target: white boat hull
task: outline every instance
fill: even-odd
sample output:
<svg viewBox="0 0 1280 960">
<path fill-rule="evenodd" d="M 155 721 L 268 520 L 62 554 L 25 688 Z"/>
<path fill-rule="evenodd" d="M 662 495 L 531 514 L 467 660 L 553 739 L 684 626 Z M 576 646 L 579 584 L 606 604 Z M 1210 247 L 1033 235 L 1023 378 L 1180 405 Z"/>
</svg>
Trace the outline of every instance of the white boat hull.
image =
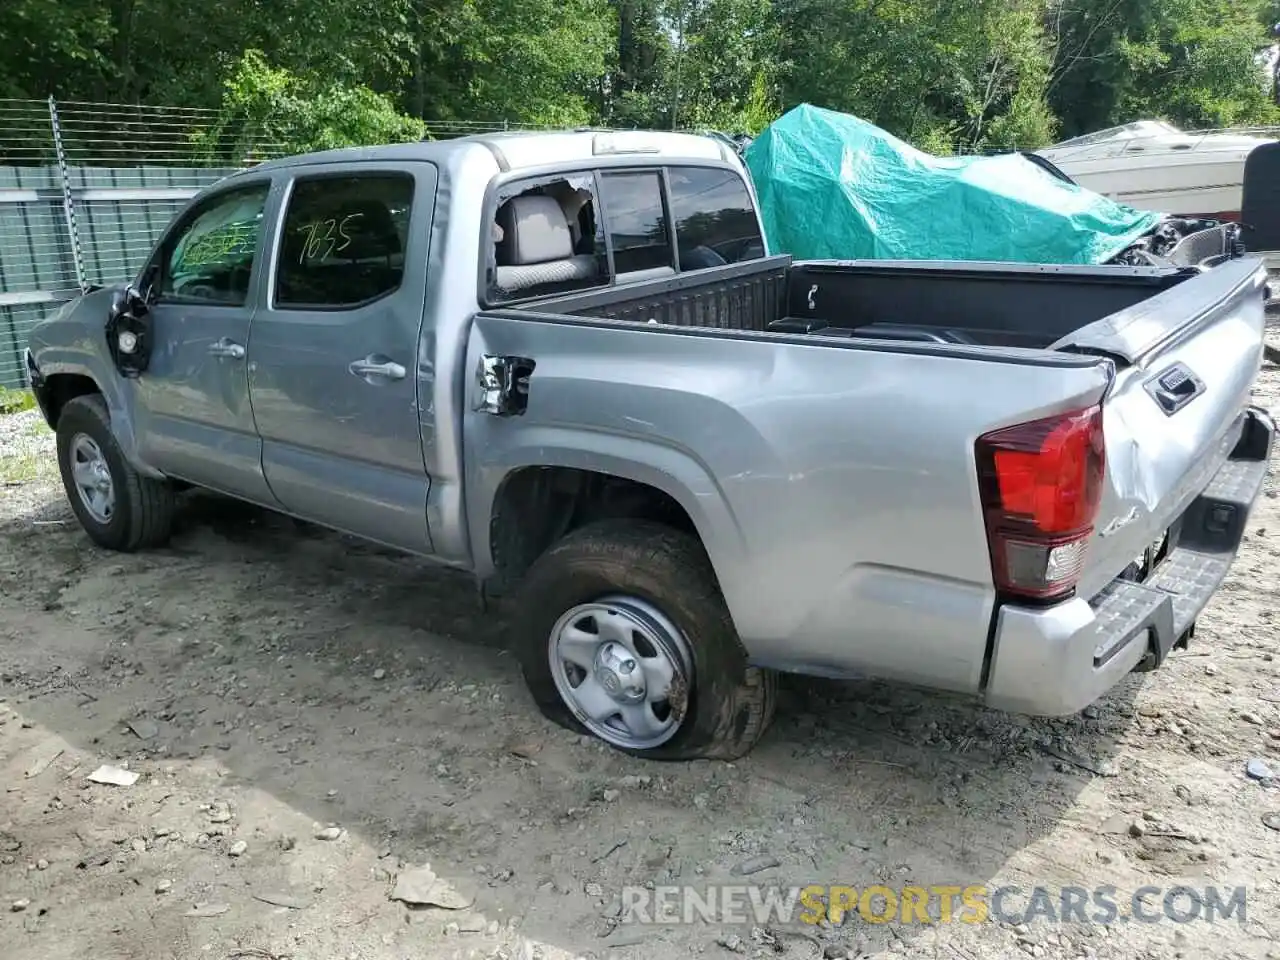
<svg viewBox="0 0 1280 960">
<path fill-rule="evenodd" d="M 1158 168 L 1116 169 L 1089 162 L 1055 164 L 1082 186 L 1117 201 L 1139 209 L 1184 216 L 1201 216 L 1219 219 L 1237 219 L 1241 208 L 1244 161 L 1242 156 L 1239 161 L 1188 165 L 1174 164 Z"/>
<path fill-rule="evenodd" d="M 1187 134 L 1161 123 L 1145 121 L 1071 140 L 1037 152 L 1082 186 L 1132 207 L 1168 214 L 1238 220 L 1241 207 L 1245 161 L 1255 147 L 1273 141 L 1260 137 L 1227 133 Z"/>
</svg>

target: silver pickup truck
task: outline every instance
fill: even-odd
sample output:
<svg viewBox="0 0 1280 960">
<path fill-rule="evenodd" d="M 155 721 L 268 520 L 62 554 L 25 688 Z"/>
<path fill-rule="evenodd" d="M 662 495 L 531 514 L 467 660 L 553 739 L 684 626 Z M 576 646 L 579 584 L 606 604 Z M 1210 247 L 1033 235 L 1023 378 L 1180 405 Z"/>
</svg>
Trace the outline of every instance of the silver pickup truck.
<svg viewBox="0 0 1280 960">
<path fill-rule="evenodd" d="M 871 675 L 970 694 L 997 708 L 1050 716 L 1079 711 L 1131 672 L 1153 669 L 1191 636 L 1196 618 L 1224 577 L 1267 469 L 1275 426 L 1249 399 L 1263 351 L 1264 270 L 1257 259 L 1236 257 L 1209 269 L 900 262 L 796 262 L 768 254 L 749 184 L 730 146 L 693 135 L 571 132 L 343 150 L 268 163 L 222 181 L 191 202 L 129 287 L 91 292 L 33 330 L 27 360 L 32 388 L 53 429 L 68 499 L 91 539 L 108 549 L 133 550 L 165 543 L 179 490 L 202 487 L 473 572 L 488 593 L 515 604 L 510 633 L 535 701 L 548 716 L 637 755 L 657 758 L 738 757 L 757 741 L 773 715 L 776 670 L 837 677 Z"/>
</svg>

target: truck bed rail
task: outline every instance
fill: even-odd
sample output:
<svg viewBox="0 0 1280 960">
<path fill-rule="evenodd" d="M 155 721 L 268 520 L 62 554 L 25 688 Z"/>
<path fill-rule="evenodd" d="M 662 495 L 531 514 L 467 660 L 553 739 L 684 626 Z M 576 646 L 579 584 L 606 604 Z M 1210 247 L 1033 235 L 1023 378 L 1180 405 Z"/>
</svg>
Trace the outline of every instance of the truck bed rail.
<svg viewBox="0 0 1280 960">
<path fill-rule="evenodd" d="M 654 322 L 667 325 L 765 331 L 770 323 L 784 315 L 791 256 L 776 256 L 769 258 L 681 274 L 662 281 L 648 281 L 633 287 L 614 287 L 534 302 L 520 308 L 535 312 L 597 317 L 644 323 Z"/>
</svg>

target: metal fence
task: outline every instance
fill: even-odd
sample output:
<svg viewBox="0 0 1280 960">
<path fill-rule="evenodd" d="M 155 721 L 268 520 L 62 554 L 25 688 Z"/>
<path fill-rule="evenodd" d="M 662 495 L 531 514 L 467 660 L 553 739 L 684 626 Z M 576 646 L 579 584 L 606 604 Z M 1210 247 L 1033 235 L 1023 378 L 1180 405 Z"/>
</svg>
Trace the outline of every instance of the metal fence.
<svg viewBox="0 0 1280 960">
<path fill-rule="evenodd" d="M 48 102 L 0 100 L 0 386 L 12 387 L 26 385 L 22 353 L 30 327 L 89 286 L 114 283 L 130 276 L 146 257 L 159 233 L 188 198 L 235 168 L 197 165 L 191 137 L 214 116 L 198 111 L 159 111 L 154 108 L 82 103 Z"/>
<path fill-rule="evenodd" d="M 23 351 L 31 326 L 91 285 L 115 284 L 136 274 L 162 230 L 191 196 L 234 170 L 284 154 L 284 146 L 252 136 L 252 149 L 238 156 L 228 152 L 246 138 L 210 143 L 224 133 L 216 111 L 51 100 L 0 100 L 0 387 L 26 386 Z M 430 122 L 431 136 L 442 138 L 514 128 L 505 122 Z"/>
<path fill-rule="evenodd" d="M 216 110 L 62 101 L 44 101 L 0 99 L 0 388 L 26 385 L 22 354 L 30 327 L 89 286 L 115 284 L 134 275 L 164 227 L 189 198 L 208 185 L 240 168 L 285 154 L 287 148 L 245 124 L 229 130 Z M 429 136 L 440 139 L 529 126 L 498 121 L 426 121 Z M 1258 129 L 1246 132 L 1276 137 L 1279 131 Z M 958 144 L 955 152 L 971 152 Z"/>
</svg>

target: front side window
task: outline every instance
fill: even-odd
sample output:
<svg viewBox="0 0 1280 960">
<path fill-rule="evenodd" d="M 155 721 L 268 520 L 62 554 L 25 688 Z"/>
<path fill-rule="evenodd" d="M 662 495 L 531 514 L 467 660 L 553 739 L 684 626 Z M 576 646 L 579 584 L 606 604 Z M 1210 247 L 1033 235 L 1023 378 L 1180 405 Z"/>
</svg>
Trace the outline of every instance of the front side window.
<svg viewBox="0 0 1280 960">
<path fill-rule="evenodd" d="M 403 276 L 415 180 L 407 174 L 373 173 L 299 180 L 294 186 L 285 217 L 276 272 L 274 306 L 278 309 L 349 309 L 368 304 L 399 289 Z"/>
<path fill-rule="evenodd" d="M 764 246 L 753 204 L 743 179 L 731 171 L 717 168 L 673 167 L 668 172 L 670 196 L 681 270 L 685 271 L 740 262 L 764 256 Z"/>
<path fill-rule="evenodd" d="M 672 266 L 673 261 L 669 228 L 663 202 L 660 172 L 605 173 L 599 178 L 607 228 L 614 256 L 615 271 L 617 275 Z"/>
<path fill-rule="evenodd" d="M 263 221 L 263 215 L 270 184 L 261 183 L 213 197 L 204 201 L 167 249 L 162 261 L 163 267 L 159 291 L 162 298 L 203 302 L 225 306 L 242 306 L 248 299 L 249 287 Z"/>
</svg>

